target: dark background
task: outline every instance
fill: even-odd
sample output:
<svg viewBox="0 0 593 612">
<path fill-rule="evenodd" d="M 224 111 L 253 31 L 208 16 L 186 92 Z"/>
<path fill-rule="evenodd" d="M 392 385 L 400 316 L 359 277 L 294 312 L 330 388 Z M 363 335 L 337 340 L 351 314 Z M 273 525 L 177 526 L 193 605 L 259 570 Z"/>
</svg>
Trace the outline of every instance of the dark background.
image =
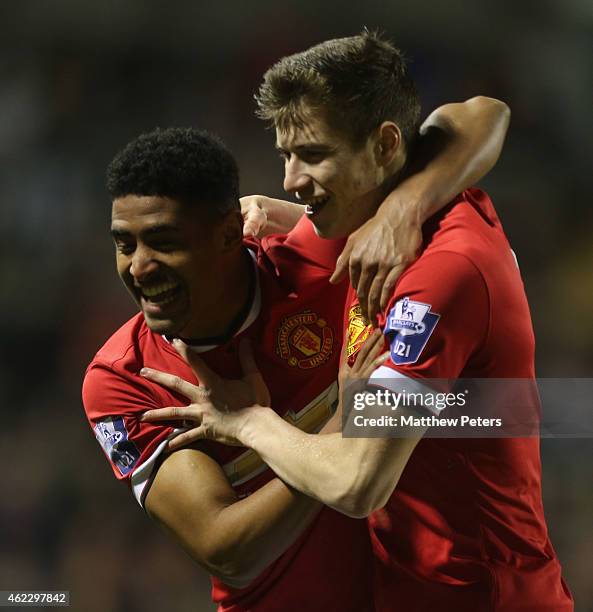
<svg viewBox="0 0 593 612">
<path fill-rule="evenodd" d="M 220 134 L 237 156 L 242 172 L 242 192 L 282 196 L 282 167 L 273 149 L 273 136 L 253 115 L 253 94 L 265 69 L 280 57 L 331 37 L 355 34 L 364 26 L 379 26 L 413 58 L 412 68 L 423 97 L 425 115 L 439 104 L 485 93 L 506 100 L 513 112 L 511 128 L 501 161 L 484 183 L 493 198 L 521 265 L 536 328 L 538 376 L 590 378 L 593 367 L 593 194 L 591 189 L 593 60 L 593 5 L 587 0 L 457 0 L 422 2 L 284 2 L 193 2 L 40 0 L 0 4 L 0 267 L 3 289 L 0 304 L 0 387 L 3 400 L 0 448 L 3 482 L 0 504 L 0 589 L 70 589 L 74 609 L 87 611 L 210 610 L 206 575 L 149 522 L 123 484 L 118 484 L 83 418 L 79 389 L 85 367 L 103 341 L 135 311 L 116 276 L 109 233 L 110 204 L 103 187 L 105 167 L 117 150 L 140 132 L 159 126 L 200 126 Z M 593 442 L 589 439 L 543 440 L 544 496 L 551 535 L 580 610 L 593 609 L 591 571 L 593 543 Z"/>
</svg>

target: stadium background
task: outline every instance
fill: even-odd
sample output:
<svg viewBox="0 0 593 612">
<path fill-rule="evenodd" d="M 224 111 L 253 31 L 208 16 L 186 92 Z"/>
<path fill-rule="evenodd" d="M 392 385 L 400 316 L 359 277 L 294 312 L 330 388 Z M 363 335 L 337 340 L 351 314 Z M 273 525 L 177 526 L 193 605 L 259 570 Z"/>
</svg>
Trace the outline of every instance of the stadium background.
<svg viewBox="0 0 593 612">
<path fill-rule="evenodd" d="M 412 69 L 422 93 L 425 114 L 440 103 L 464 99 L 479 93 L 500 97 L 512 107 L 512 126 L 501 161 L 483 184 L 491 193 L 522 266 L 538 339 L 538 375 L 590 377 L 593 370 L 593 215 L 590 176 L 593 147 L 591 114 L 593 6 L 586 0 L 469 1 L 386 3 L 366 1 L 348 7 L 334 0 L 290 2 L 188 2 L 39 0 L 0 4 L 0 240 L 3 295 L 0 305 L 2 419 L 0 449 L 3 478 L 0 506 L 0 589 L 70 589 L 76 611 L 210 610 L 207 579 L 143 514 L 123 485 L 117 484 L 83 417 L 79 390 L 85 365 L 109 334 L 134 311 L 116 276 L 108 230 L 110 206 L 103 187 L 104 170 L 115 151 L 140 132 L 158 125 L 201 125 L 221 135 L 236 154 L 242 171 L 242 192 L 281 195 L 282 168 L 273 149 L 273 137 L 253 115 L 252 95 L 265 69 L 279 57 L 330 37 L 354 34 L 364 25 L 381 27 L 413 57 Z M 550 532 L 580 610 L 593 609 L 593 582 L 590 575 L 593 545 L 593 441 L 589 439 L 543 440 L 544 493 Z"/>
</svg>

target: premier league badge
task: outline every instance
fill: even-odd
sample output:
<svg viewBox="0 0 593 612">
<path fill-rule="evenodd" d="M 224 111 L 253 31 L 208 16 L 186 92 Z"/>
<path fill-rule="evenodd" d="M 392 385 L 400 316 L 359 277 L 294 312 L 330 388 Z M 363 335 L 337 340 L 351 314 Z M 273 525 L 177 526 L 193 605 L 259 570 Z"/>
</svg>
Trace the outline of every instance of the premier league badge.
<svg viewBox="0 0 593 612">
<path fill-rule="evenodd" d="M 390 339 L 392 361 L 396 364 L 411 364 L 416 362 L 429 339 L 440 317 L 439 314 L 431 312 L 431 305 L 419 302 L 411 301 L 407 296 L 395 303 L 388 316 L 384 332 Z"/>
<path fill-rule="evenodd" d="M 124 422 L 123 417 L 108 417 L 110 418 L 98 422 L 94 427 L 95 436 L 106 454 L 122 475 L 123 476 L 127 475 L 135 466 L 141 454 L 134 443 L 128 439 L 128 433 Z"/>
</svg>

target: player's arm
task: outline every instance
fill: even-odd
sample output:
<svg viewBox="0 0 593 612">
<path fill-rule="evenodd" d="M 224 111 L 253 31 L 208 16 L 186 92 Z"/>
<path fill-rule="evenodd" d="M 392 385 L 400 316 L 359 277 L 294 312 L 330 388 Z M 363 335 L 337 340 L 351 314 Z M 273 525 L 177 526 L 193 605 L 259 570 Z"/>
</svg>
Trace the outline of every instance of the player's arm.
<svg viewBox="0 0 593 612">
<path fill-rule="evenodd" d="M 493 167 L 499 158 L 510 121 L 510 108 L 503 102 L 493 98 L 478 96 L 461 103 L 452 103 L 441 106 L 431 113 L 419 128 L 420 138 L 416 152 L 413 156 L 409 175 L 398 187 L 410 200 L 417 200 L 420 216 L 425 220 L 434 214 L 459 193 L 482 179 Z"/>
<path fill-rule="evenodd" d="M 245 587 L 286 550 L 303 532 L 319 511 L 321 504 L 292 489 L 276 478 L 244 499 L 238 499 L 220 466 L 206 454 L 192 447 L 171 453 L 160 466 L 145 501 L 145 507 L 149 515 L 168 531 L 197 563 L 229 585 L 238 588 Z"/>
<path fill-rule="evenodd" d="M 411 174 L 386 199 L 378 211 L 379 218 L 384 217 L 394 230 L 401 225 L 401 215 L 393 216 L 403 207 L 418 207 L 413 221 L 421 223 L 438 211 L 457 194 L 478 181 L 490 171 L 499 158 L 510 120 L 510 109 L 503 101 L 483 96 L 477 96 L 461 103 L 451 103 L 439 107 L 430 114 L 419 129 L 419 145 L 411 154 Z M 288 233 L 304 214 L 305 207 L 300 204 L 261 195 L 243 196 L 240 201 L 244 222 L 244 235 L 261 237 L 273 233 Z M 338 265 L 337 274 L 345 271 Z M 402 230 L 398 239 L 404 238 Z M 340 263 L 346 259 L 345 254 Z"/>
<path fill-rule="evenodd" d="M 139 416 L 147 410 L 157 408 L 163 401 L 151 383 L 138 376 L 127 376 L 112 371 L 110 366 L 95 366 L 88 370 L 83 387 L 83 401 L 89 422 L 96 433 L 108 428 L 104 436 L 98 438 L 118 478 L 129 480 L 135 495 L 150 515 L 171 533 L 196 562 L 231 586 L 238 587 L 247 585 L 296 540 L 321 508 L 319 503 L 292 489 L 276 478 L 246 498 L 239 500 L 220 466 L 208 455 L 194 448 L 172 453 L 164 459 L 150 484 L 158 458 L 173 430 L 170 424 L 143 424 Z M 129 451 L 126 463 L 121 462 L 124 449 Z M 255 384 L 256 398 L 261 391 L 258 379 Z"/>
<path fill-rule="evenodd" d="M 260 195 L 253 195 L 240 198 L 241 211 L 244 219 L 243 236 L 252 236 L 260 238 L 273 233 L 288 233 L 300 220 L 304 212 L 304 205 Z"/>
<path fill-rule="evenodd" d="M 189 406 L 151 410 L 142 417 L 146 421 L 171 420 L 195 421 L 197 427 L 178 436 L 170 442 L 170 447 L 176 448 L 203 438 L 211 438 L 227 444 L 249 444 L 284 481 L 292 483 L 304 493 L 351 516 L 362 517 L 384 504 L 395 486 L 403 468 L 418 439 L 392 440 L 342 439 L 341 434 L 332 432 L 340 431 L 340 409 L 325 427 L 322 436 L 307 434 L 290 425 L 269 408 L 258 406 L 229 411 L 225 408 L 233 400 L 227 396 L 217 401 L 216 397 L 224 392 L 224 381 L 208 368 L 196 354 L 179 345 L 175 346 L 191 365 L 201 381 L 207 381 L 210 394 L 204 394 L 203 388 L 166 373 L 144 368 L 143 375 L 151 380 L 185 395 L 192 402 Z M 384 347 L 382 333 L 376 330 L 369 340 L 365 343 L 353 368 L 343 365 L 340 374 L 341 390 L 345 387 L 347 379 L 365 379 L 388 358 L 388 353 L 380 354 Z M 255 387 L 259 375 L 254 362 L 244 364 L 244 380 L 251 380 Z M 378 474 L 379 465 L 386 469 L 382 475 Z M 219 410 L 214 402 L 223 407 Z"/>
<path fill-rule="evenodd" d="M 478 96 L 461 103 L 446 104 L 434 110 L 422 124 L 418 141 L 410 153 L 408 173 L 380 206 L 375 216 L 351 234 L 337 263 L 332 282 L 338 281 L 349 272 L 352 285 L 357 291 L 363 315 L 373 322 L 379 311 L 385 308 L 398 278 L 406 267 L 416 259 L 422 237 L 421 226 L 430 217 L 450 202 L 453 197 L 478 181 L 492 169 L 499 157 L 509 125 L 510 111 L 506 104 L 496 99 Z"/>
<path fill-rule="evenodd" d="M 286 422 L 268 407 L 254 406 L 231 412 L 219 409 L 189 384 L 153 371 L 147 374 L 152 380 L 176 389 L 192 399 L 191 404 L 172 413 L 170 409 L 152 411 L 149 420 L 166 418 L 191 419 L 199 425 L 178 438 L 190 441 L 203 438 L 212 438 L 228 444 L 240 444 L 254 449 L 284 482 L 349 516 L 362 517 L 383 506 L 393 491 L 411 454 L 421 437 L 422 431 L 409 432 L 409 437 L 388 439 L 380 438 L 342 438 L 341 434 L 318 436 L 304 433 Z M 414 345 L 414 352 L 400 359 L 396 344 L 407 341 L 406 337 L 386 331 L 391 348 L 391 360 L 383 365 L 372 365 L 371 382 L 396 394 L 402 391 L 402 379 L 415 387 L 417 378 L 456 379 L 470 356 L 480 349 L 489 328 L 489 297 L 482 275 L 472 262 L 462 255 L 446 252 L 437 252 L 426 257 L 407 273 L 398 286 L 398 292 L 393 298 L 394 307 L 405 296 L 423 306 L 429 305 L 434 318 L 424 327 L 425 338 Z M 398 416 L 415 416 L 413 412 L 399 405 Z M 199 357 L 185 355 L 194 369 Z M 365 355 L 363 347 L 355 364 Z M 354 376 L 366 378 L 355 370 Z"/>
</svg>

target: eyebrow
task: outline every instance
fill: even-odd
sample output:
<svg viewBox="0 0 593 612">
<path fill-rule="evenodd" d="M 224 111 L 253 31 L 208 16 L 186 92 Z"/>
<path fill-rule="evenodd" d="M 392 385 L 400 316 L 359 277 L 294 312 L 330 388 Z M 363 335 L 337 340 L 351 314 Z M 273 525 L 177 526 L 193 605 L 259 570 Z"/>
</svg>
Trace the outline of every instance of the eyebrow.
<svg viewBox="0 0 593 612">
<path fill-rule="evenodd" d="M 335 148 L 328 144 L 327 144 L 313 142 L 294 146 L 293 150 L 298 152 L 299 151 L 313 150 L 318 151 L 331 151 Z M 288 151 L 277 143 L 276 142 L 275 147 L 277 151 L 283 153 Z"/>
<path fill-rule="evenodd" d="M 167 224 L 159 224 L 148 228 L 140 233 L 143 236 L 148 236 L 161 233 L 172 232 L 178 232 L 179 230 L 178 226 Z M 129 237 L 132 235 L 129 231 L 116 228 L 111 228 L 110 233 L 113 238 L 124 238 Z"/>
</svg>

